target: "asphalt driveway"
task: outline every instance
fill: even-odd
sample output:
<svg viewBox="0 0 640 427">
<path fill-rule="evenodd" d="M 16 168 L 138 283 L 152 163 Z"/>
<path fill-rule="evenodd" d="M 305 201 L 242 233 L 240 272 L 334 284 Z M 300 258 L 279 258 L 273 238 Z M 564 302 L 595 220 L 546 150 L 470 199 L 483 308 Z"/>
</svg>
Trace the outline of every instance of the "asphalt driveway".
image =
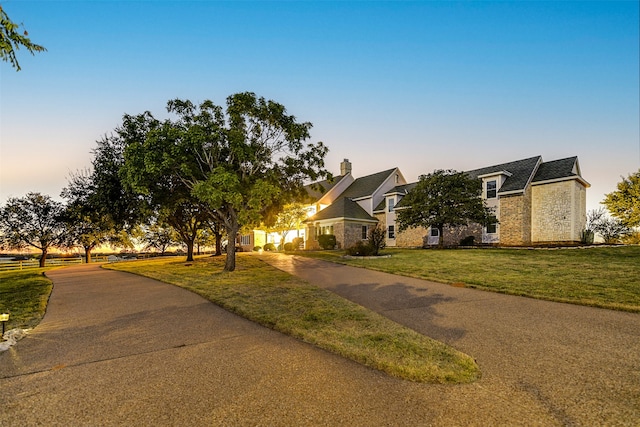
<svg viewBox="0 0 640 427">
<path fill-rule="evenodd" d="M 44 321 L 13 348 L 0 355 L 0 426 L 56 425 L 208 425 L 275 426 L 308 425 L 344 426 L 513 425 L 637 425 L 640 418 L 640 315 L 550 303 L 459 288 L 283 255 L 264 259 L 435 338 L 440 339 L 475 357 L 483 370 L 483 378 L 474 384 L 459 386 L 424 385 L 395 379 L 235 316 L 185 290 L 153 280 L 91 266 L 74 267 L 47 272 L 55 284 Z"/>
</svg>

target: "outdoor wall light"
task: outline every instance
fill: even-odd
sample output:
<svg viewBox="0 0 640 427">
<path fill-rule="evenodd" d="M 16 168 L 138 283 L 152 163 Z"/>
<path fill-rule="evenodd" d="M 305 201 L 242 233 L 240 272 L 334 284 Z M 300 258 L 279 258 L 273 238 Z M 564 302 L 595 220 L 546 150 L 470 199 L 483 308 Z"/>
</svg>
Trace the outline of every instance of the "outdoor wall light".
<svg viewBox="0 0 640 427">
<path fill-rule="evenodd" d="M 0 315 L 0 322 L 2 322 L 2 335 L 4 335 L 5 331 L 5 325 L 8 320 L 9 320 L 9 313 L 3 313 L 1 314 Z"/>
</svg>

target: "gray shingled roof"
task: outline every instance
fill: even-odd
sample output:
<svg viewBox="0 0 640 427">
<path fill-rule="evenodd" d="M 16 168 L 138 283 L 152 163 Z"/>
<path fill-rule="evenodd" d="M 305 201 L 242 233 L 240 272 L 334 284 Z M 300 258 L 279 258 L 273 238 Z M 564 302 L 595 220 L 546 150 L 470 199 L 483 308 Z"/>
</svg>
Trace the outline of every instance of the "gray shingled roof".
<svg viewBox="0 0 640 427">
<path fill-rule="evenodd" d="M 415 183 L 411 183 L 397 186 L 390 190 L 385 193 L 385 195 L 397 194 L 399 193 L 404 195 L 408 193 L 418 182 L 413 182 Z M 380 212 L 385 210 L 386 206 L 386 197 L 377 205 L 373 212 Z M 401 206 L 402 198 L 400 201 L 396 201 L 396 207 Z"/>
<path fill-rule="evenodd" d="M 568 158 L 542 163 L 539 168 L 532 182 L 536 182 L 580 176 L 572 172 L 577 160 L 577 156 Z"/>
<path fill-rule="evenodd" d="M 310 222 L 327 219 L 338 218 L 345 218 L 377 221 L 372 217 L 357 203 L 345 197 L 341 197 L 324 209 L 320 211 L 304 222 Z"/>
<path fill-rule="evenodd" d="M 342 198 L 357 199 L 363 197 L 371 196 L 375 190 L 379 188 L 382 183 L 397 169 L 395 168 L 384 171 L 356 179 L 339 197 Z"/>
<path fill-rule="evenodd" d="M 305 186 L 305 189 L 308 195 L 315 201 L 319 200 L 321 198 L 337 184 L 345 175 L 339 175 L 341 176 L 336 176 L 329 180 L 325 180 L 310 184 Z"/>
<path fill-rule="evenodd" d="M 535 172 L 536 172 L 536 167 L 541 160 L 541 156 L 537 156 L 530 158 L 478 169 L 465 172 L 469 175 L 475 178 L 480 176 L 503 171 L 509 172 L 511 175 L 505 180 L 498 193 L 503 193 L 515 191 L 523 191 Z"/>
</svg>

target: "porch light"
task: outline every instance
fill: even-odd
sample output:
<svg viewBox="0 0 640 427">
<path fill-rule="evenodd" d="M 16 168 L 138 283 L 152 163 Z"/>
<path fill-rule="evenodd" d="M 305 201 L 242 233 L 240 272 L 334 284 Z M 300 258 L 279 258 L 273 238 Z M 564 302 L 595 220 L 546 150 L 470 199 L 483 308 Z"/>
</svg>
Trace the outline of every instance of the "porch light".
<svg viewBox="0 0 640 427">
<path fill-rule="evenodd" d="M 0 322 L 2 322 L 2 335 L 4 335 L 5 331 L 5 325 L 6 323 L 9 319 L 9 313 L 3 313 L 1 314 L 0 315 Z"/>
</svg>

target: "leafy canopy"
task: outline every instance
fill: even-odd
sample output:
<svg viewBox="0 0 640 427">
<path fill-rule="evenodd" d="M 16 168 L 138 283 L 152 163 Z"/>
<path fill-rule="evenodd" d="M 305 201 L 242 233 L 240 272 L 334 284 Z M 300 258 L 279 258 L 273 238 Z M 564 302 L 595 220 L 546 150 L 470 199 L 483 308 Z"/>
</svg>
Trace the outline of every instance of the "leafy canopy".
<svg viewBox="0 0 640 427">
<path fill-rule="evenodd" d="M 44 267 L 47 252 L 50 248 L 64 245 L 65 237 L 65 228 L 62 219 L 63 208 L 62 204 L 53 200 L 50 196 L 32 192 L 21 198 L 9 198 L 6 204 L 0 211 L 0 228 L 7 244 L 11 247 L 18 248 L 29 246 L 41 250 L 40 267 Z"/>
<path fill-rule="evenodd" d="M 47 50 L 44 47 L 33 43 L 28 37 L 28 33 L 25 29 L 21 35 L 19 31 L 20 26 L 12 21 L 0 5 L 0 57 L 3 61 L 8 62 L 18 71 L 22 70 L 16 57 L 16 51 L 22 46 L 28 50 L 33 56 L 35 52 L 42 52 Z"/>
<path fill-rule="evenodd" d="M 612 215 L 619 219 L 626 227 L 636 227 L 640 226 L 640 170 L 637 172 L 628 176 L 628 178 L 624 178 L 617 184 L 617 190 L 606 195 L 603 203 Z"/>
<path fill-rule="evenodd" d="M 172 118 L 162 121 L 156 120 L 149 112 L 136 116 L 126 116 L 120 134 L 126 136 L 125 162 L 132 161 L 137 167 L 126 168 L 127 180 L 141 194 L 155 191 L 153 186 L 142 185 L 143 180 L 135 178 L 138 170 L 176 186 L 183 185 L 193 197 L 204 205 L 214 219 L 224 226 L 230 243 L 234 242 L 241 227 L 257 227 L 262 223 L 271 224 L 285 205 L 301 198 L 304 194 L 304 182 L 328 176 L 324 168 L 324 157 L 328 150 L 322 143 L 306 144 L 311 126 L 308 122 L 299 123 L 294 116 L 288 115 L 284 106 L 248 92 L 228 96 L 225 109 L 208 100 L 197 106 L 190 101 L 177 99 L 168 102 L 167 109 Z M 235 270 L 235 245 L 231 243 L 228 248 L 226 271 Z"/>
<path fill-rule="evenodd" d="M 497 221 L 481 197 L 482 189 L 481 180 L 472 178 L 465 173 L 452 170 L 437 170 L 432 173 L 420 176 L 419 182 L 402 200 L 401 205 L 397 210 L 397 220 L 401 231 L 411 227 L 436 227 L 439 231 L 440 240 L 439 245 L 443 245 L 443 231 L 445 226 L 453 227 L 467 225 L 471 222 L 485 225 Z"/>
</svg>

